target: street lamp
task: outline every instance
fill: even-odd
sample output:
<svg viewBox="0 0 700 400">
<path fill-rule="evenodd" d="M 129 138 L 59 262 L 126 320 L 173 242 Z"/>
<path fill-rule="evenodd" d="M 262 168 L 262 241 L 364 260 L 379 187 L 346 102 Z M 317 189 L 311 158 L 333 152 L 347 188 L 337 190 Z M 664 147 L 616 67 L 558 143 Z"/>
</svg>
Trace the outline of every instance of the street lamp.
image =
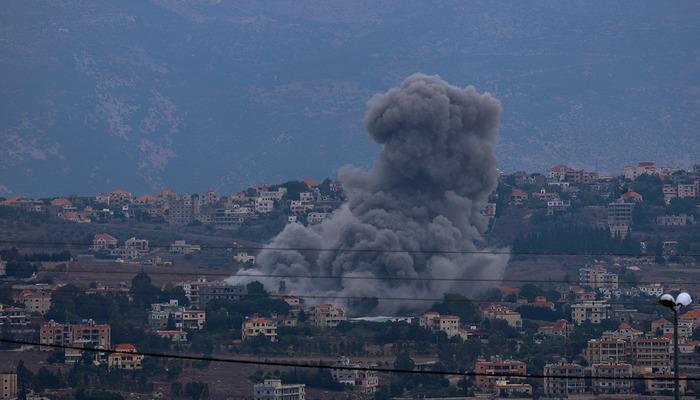
<svg viewBox="0 0 700 400">
<path fill-rule="evenodd" d="M 672 310 L 674 318 L 673 322 L 674 326 L 674 399 L 679 400 L 680 399 L 679 380 L 678 354 L 679 353 L 678 340 L 678 310 L 682 307 L 686 307 L 692 303 L 692 298 L 688 293 L 682 292 L 675 298 L 670 294 L 663 294 L 659 299 L 660 304 Z"/>
</svg>

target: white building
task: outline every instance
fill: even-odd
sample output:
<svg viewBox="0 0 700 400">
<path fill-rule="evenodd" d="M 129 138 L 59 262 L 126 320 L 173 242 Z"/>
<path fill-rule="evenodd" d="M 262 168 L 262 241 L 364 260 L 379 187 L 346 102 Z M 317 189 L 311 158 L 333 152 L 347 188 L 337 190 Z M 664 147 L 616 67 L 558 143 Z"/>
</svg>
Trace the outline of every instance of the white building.
<svg viewBox="0 0 700 400">
<path fill-rule="evenodd" d="M 328 213 L 320 212 L 312 212 L 308 214 L 307 219 L 307 223 L 310 225 L 320 224 L 322 222 L 327 218 L 329 214 Z"/>
<path fill-rule="evenodd" d="M 254 385 L 254 400 L 305 400 L 305 384 L 283 384 L 281 380 L 275 379 L 267 379 L 263 381 L 265 382 Z"/>
<path fill-rule="evenodd" d="M 255 211 L 259 213 L 269 213 L 273 211 L 274 209 L 274 201 L 272 200 L 261 198 L 256 198 L 255 203 Z"/>
</svg>

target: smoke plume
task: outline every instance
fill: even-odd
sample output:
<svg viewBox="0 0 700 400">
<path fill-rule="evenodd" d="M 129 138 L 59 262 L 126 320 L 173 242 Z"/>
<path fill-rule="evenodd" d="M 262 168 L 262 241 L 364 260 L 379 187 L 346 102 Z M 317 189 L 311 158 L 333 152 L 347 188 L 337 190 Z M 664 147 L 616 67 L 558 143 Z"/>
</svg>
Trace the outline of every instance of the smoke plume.
<svg viewBox="0 0 700 400">
<path fill-rule="evenodd" d="M 380 298 L 371 313 L 385 313 L 428 308 L 430 303 L 415 301 L 385 301 L 381 297 L 437 298 L 447 291 L 471 296 L 484 289 L 484 284 L 444 280 L 454 278 L 474 278 L 501 279 L 508 256 L 488 254 L 466 254 L 459 251 L 475 251 L 488 222 L 479 213 L 497 183 L 496 161 L 493 148 L 498 136 L 500 102 L 488 93 L 480 94 L 472 86 L 461 88 L 448 84 L 437 76 L 414 74 L 398 86 L 369 100 L 364 124 L 371 138 L 384 147 L 369 173 L 350 166 L 341 167 L 339 174 L 347 199 L 346 203 L 321 224 L 307 227 L 296 223 L 287 225 L 258 256 L 256 269 L 242 270 L 240 274 L 318 275 L 339 277 L 331 279 L 285 279 L 286 290 L 292 294 L 373 297 Z M 278 287 L 280 278 L 257 278 L 273 291 Z M 327 251 L 279 251 L 272 248 L 348 249 Z M 306 302 L 331 302 L 357 308 L 352 301 L 330 299 Z M 442 280 L 404 280 L 391 278 L 438 278 Z M 386 279 L 347 279 L 352 277 L 381 277 Z M 236 283 L 252 279 L 232 277 Z"/>
</svg>

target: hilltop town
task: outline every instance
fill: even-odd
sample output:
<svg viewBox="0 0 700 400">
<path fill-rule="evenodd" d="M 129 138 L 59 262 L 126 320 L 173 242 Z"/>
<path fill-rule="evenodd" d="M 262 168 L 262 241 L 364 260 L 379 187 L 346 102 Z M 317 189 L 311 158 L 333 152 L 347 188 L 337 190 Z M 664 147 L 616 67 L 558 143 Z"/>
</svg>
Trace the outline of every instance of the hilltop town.
<svg viewBox="0 0 700 400">
<path fill-rule="evenodd" d="M 381 293 L 366 299 L 321 299 L 286 291 L 284 276 L 272 288 L 252 279 L 244 284 L 227 279 L 240 270 L 256 270 L 259 250 L 288 224 L 319 225 L 337 211 L 345 200 L 341 181 L 326 179 L 319 183 L 311 179 L 260 185 L 227 196 L 211 190 L 195 194 L 180 194 L 168 188 L 153 194 L 134 195 L 123 188 L 95 195 L 35 199 L 19 196 L 0 199 L 0 323 L 2 337 L 36 344 L 0 343 L 0 398 L 71 398 L 74 387 L 94 383 L 108 388 L 104 393 L 84 392 L 84 398 L 222 398 L 277 399 L 269 393 L 285 392 L 289 399 L 414 398 L 429 394 L 434 398 L 544 398 L 612 396 L 662 396 L 672 391 L 673 329 L 669 313 L 656 303 L 661 294 L 684 289 L 700 300 L 700 163 L 691 170 L 659 166 L 648 161 L 624 167 L 616 177 L 556 164 L 543 173 L 516 172 L 499 176 L 499 184 L 480 211 L 486 227 L 483 248 L 506 247 L 512 256 L 502 280 L 494 281 L 475 298 L 458 293 L 436 293 L 421 311 L 376 316 L 371 305 L 384 301 Z M 683 377 L 700 373 L 700 308 L 692 306 L 680 313 L 680 372 Z M 159 359 L 139 352 L 184 354 L 218 358 L 323 361 L 328 369 L 244 366 L 224 371 L 214 362 Z M 476 376 L 390 374 L 376 370 L 384 368 L 407 370 L 473 372 Z M 685 395 L 700 395 L 698 381 L 681 381 Z M 617 378 L 645 376 L 639 381 Z"/>
</svg>

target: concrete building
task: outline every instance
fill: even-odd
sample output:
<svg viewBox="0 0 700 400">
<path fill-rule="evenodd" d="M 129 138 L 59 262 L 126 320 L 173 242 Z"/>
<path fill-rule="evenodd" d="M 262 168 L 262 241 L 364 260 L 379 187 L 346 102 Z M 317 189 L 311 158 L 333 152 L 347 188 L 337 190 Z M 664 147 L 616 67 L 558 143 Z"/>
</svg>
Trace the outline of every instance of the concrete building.
<svg viewBox="0 0 700 400">
<path fill-rule="evenodd" d="M 94 235 L 92 249 L 94 251 L 107 251 L 111 250 L 116 249 L 118 244 L 117 239 L 107 233 L 99 233 Z"/>
<path fill-rule="evenodd" d="M 688 216 L 687 214 L 681 214 L 677 215 L 668 215 L 658 216 L 656 219 L 656 224 L 660 226 L 679 226 L 681 227 L 690 224 L 694 223 L 694 218 L 692 215 Z"/>
<path fill-rule="evenodd" d="M 546 396 L 553 397 L 567 397 L 570 395 L 583 394 L 586 390 L 586 385 L 584 379 L 584 367 L 577 364 L 559 363 L 561 364 L 546 364 L 544 370 L 544 392 Z"/>
<path fill-rule="evenodd" d="M 612 235 L 615 236 L 625 237 L 633 223 L 633 213 L 634 203 L 621 201 L 617 201 L 608 204 L 607 211 L 607 219 L 608 227 Z"/>
<path fill-rule="evenodd" d="M 176 240 L 170 245 L 169 252 L 173 254 L 180 254 L 184 255 L 191 254 L 195 252 L 201 251 L 201 245 L 188 244 L 185 240 Z"/>
<path fill-rule="evenodd" d="M 2 372 L 0 375 L 0 399 L 16 399 L 18 394 L 18 387 L 17 374 L 14 372 Z"/>
<path fill-rule="evenodd" d="M 628 165 L 624 166 L 624 175 L 625 179 L 630 180 L 636 180 L 640 176 L 645 174 L 648 175 L 655 175 L 657 172 L 657 168 L 654 161 L 642 161 L 635 165 Z"/>
<path fill-rule="evenodd" d="M 507 360 L 494 360 L 490 361 L 477 361 L 475 367 L 475 371 L 478 375 L 476 377 L 476 386 L 479 391 L 486 392 L 492 392 L 496 390 L 497 383 L 501 383 L 503 386 L 504 377 L 499 375 L 507 374 L 512 375 L 526 375 L 526 365 L 523 361 Z M 518 380 L 521 378 L 509 376 L 507 380 Z"/>
<path fill-rule="evenodd" d="M 441 315 L 436 312 L 428 312 L 419 317 L 419 326 L 434 332 L 445 332 L 449 338 L 458 335 L 459 335 L 460 325 L 459 317 L 450 315 Z"/>
<path fill-rule="evenodd" d="M 267 379 L 262 383 L 254 384 L 254 400 L 306 400 L 305 391 L 305 384 L 283 384 L 281 380 L 275 379 Z"/>
<path fill-rule="evenodd" d="M 336 327 L 340 322 L 348 320 L 345 311 L 342 307 L 341 307 L 330 304 L 319 304 L 312 308 L 309 318 L 312 324 L 318 327 Z"/>
<path fill-rule="evenodd" d="M 374 371 L 361 370 L 361 365 L 356 363 L 351 363 L 349 357 L 342 356 L 337 359 L 335 366 L 349 368 L 358 368 L 356 369 L 331 369 L 331 375 L 335 381 L 344 385 L 352 387 L 357 391 L 366 394 L 371 394 L 376 392 L 379 386 L 379 382 L 378 373 Z"/>
<path fill-rule="evenodd" d="M 587 301 L 580 303 L 571 305 L 572 319 L 576 325 L 579 325 L 586 321 L 589 321 L 594 324 L 598 324 L 607 319 L 608 317 L 608 312 L 610 305 L 601 300 L 595 300 L 591 301 Z"/>
<path fill-rule="evenodd" d="M 604 364 L 594 364 L 591 368 L 591 384 L 593 393 L 597 395 L 604 394 L 628 394 L 632 392 L 633 386 L 633 381 L 628 379 L 620 379 L 625 378 L 632 377 L 632 365 L 625 363 L 606 363 Z"/>
<path fill-rule="evenodd" d="M 204 310 L 189 309 L 183 306 L 180 306 L 178 300 L 172 299 L 165 303 L 153 303 L 149 312 L 149 324 L 152 329 L 159 330 L 165 329 L 170 320 L 177 330 L 202 330 L 206 322 L 206 314 Z"/>
<path fill-rule="evenodd" d="M 635 372 L 640 374 L 653 373 L 671 373 L 671 350 L 672 352 L 671 341 L 667 338 L 638 338 L 632 345 L 632 362 Z"/>
<path fill-rule="evenodd" d="M 243 322 L 241 330 L 242 334 L 242 340 L 245 341 L 261 335 L 266 337 L 272 342 L 277 342 L 277 324 L 274 319 L 259 317 L 252 317 L 247 319 Z"/>
<path fill-rule="evenodd" d="M 582 286 L 588 286 L 595 290 L 600 289 L 618 289 L 618 275 L 614 273 L 608 272 L 604 265 L 596 265 L 591 267 L 587 267 L 579 269 L 579 281 Z"/>
<path fill-rule="evenodd" d="M 506 321 L 508 325 L 517 329 L 522 329 L 522 318 L 520 314 L 507 306 L 498 304 L 490 304 L 483 309 L 482 310 L 482 314 L 483 318 L 490 319 L 498 319 Z"/>
<path fill-rule="evenodd" d="M 14 300 L 25 305 L 25 310 L 29 313 L 45 315 L 51 307 L 51 296 L 49 293 L 37 292 L 29 290 L 23 290 Z"/>
<path fill-rule="evenodd" d="M 592 339 L 588 341 L 585 353 L 585 358 L 589 365 L 594 364 L 617 363 L 628 363 L 630 350 L 628 344 L 625 340 L 610 338 L 600 338 L 598 339 Z"/>
<path fill-rule="evenodd" d="M 137 351 L 134 345 L 130 344 L 118 344 L 114 349 L 120 353 L 111 353 L 108 357 L 108 367 L 111 368 L 127 370 L 138 370 L 142 369 L 142 363 L 144 356 L 140 354 L 135 354 Z"/>
<path fill-rule="evenodd" d="M 111 348 L 111 328 L 109 324 L 96 324 L 95 321 L 91 320 L 85 320 L 80 324 L 59 324 L 52 320 L 44 324 L 40 328 L 40 343 L 48 345 L 60 345 L 69 346 L 79 342 L 81 346 L 86 345 L 107 349 Z M 42 349 L 52 351 L 52 348 L 47 347 Z"/>
<path fill-rule="evenodd" d="M 645 393 L 654 396 L 672 396 L 674 392 L 674 374 L 644 374 Z M 685 376 L 681 374 L 679 384 L 679 391 L 681 396 L 685 395 L 687 385 L 687 381 Z"/>
<path fill-rule="evenodd" d="M 25 327 L 30 324 L 31 320 L 30 316 L 27 313 L 25 308 L 15 307 L 0 304 L 0 326 L 7 326 L 13 328 L 18 328 Z"/>
</svg>

